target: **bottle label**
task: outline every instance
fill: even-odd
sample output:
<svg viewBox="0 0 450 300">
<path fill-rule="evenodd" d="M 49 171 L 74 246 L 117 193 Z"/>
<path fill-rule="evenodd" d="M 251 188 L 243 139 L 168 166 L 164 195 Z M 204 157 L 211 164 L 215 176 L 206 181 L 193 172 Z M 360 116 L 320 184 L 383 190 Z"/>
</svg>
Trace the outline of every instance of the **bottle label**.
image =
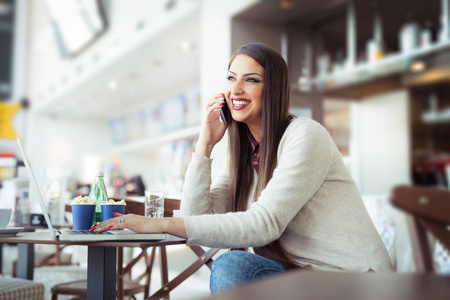
<svg viewBox="0 0 450 300">
<path fill-rule="evenodd" d="M 94 224 L 98 224 L 102 222 L 102 213 L 100 212 L 95 212 Z"/>
</svg>

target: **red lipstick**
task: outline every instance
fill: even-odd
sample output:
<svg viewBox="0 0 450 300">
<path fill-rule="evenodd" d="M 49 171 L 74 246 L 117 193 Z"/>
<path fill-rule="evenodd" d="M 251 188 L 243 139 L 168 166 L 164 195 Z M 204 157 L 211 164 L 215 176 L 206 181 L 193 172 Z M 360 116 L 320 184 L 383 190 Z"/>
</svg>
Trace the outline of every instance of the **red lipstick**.
<svg viewBox="0 0 450 300">
<path fill-rule="evenodd" d="M 232 108 L 235 110 L 241 110 L 247 107 L 251 102 L 250 100 L 243 98 L 232 98 Z"/>
</svg>

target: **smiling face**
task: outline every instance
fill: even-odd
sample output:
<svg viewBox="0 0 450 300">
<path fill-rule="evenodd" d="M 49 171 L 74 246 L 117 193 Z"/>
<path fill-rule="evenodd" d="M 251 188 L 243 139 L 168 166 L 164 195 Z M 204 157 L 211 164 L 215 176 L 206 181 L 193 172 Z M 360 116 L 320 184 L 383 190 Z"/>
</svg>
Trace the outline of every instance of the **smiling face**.
<svg viewBox="0 0 450 300">
<path fill-rule="evenodd" d="M 265 71 L 263 67 L 252 58 L 244 54 L 239 54 L 234 59 L 230 66 L 227 77 L 228 82 L 225 94 L 233 119 L 237 121 L 246 123 L 255 138 L 260 135 L 262 116 L 263 94 Z"/>
</svg>

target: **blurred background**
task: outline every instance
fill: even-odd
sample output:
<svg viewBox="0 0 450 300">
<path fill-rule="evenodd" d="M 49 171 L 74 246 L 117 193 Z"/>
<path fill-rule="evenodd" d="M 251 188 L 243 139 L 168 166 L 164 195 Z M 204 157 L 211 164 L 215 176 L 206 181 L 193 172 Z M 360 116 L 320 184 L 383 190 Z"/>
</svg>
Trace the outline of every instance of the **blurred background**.
<svg viewBox="0 0 450 300">
<path fill-rule="evenodd" d="M 257 41 L 267 43 L 282 53 L 290 67 L 292 86 L 292 113 L 311 117 L 324 125 L 330 132 L 363 194 L 384 194 L 397 183 L 410 183 L 448 188 L 448 170 L 450 147 L 450 105 L 447 84 L 450 74 L 450 45 L 448 3 L 443 0 L 430 0 L 425 10 L 421 1 L 348 1 L 344 0 L 236 1 L 169 0 L 151 1 L 54 1 L 50 0 L 24 1 L 0 0 L 1 42 L 0 96 L 4 123 L 12 122 L 14 127 L 2 129 L 0 182 L 17 176 L 19 157 L 12 129 L 22 138 L 42 187 L 60 189 L 61 197 L 69 198 L 79 194 L 86 194 L 99 171 L 104 171 L 110 196 L 142 195 L 144 189 L 158 189 L 173 197 L 180 197 L 184 176 L 199 129 L 205 100 L 211 95 L 223 90 L 228 59 L 241 44 Z M 226 142 L 219 146 L 215 155 L 214 172 L 224 163 Z"/>
<path fill-rule="evenodd" d="M 206 100 L 210 95 L 223 91 L 229 58 L 240 45 L 251 42 L 264 42 L 281 52 L 290 69 L 292 88 L 291 113 L 313 118 L 327 128 L 337 145 L 352 175 L 365 199 L 385 199 L 392 187 L 398 184 L 411 184 L 449 189 L 450 170 L 450 0 L 316 0 L 135 0 L 131 1 L 115 0 L 0 0 L 0 161 L 1 207 L 17 207 L 16 196 L 27 182 L 15 140 L 16 133 L 22 139 L 47 200 L 63 204 L 78 194 L 88 194 L 98 172 L 104 172 L 109 197 L 142 196 L 144 190 L 163 190 L 168 197 L 180 198 L 186 168 L 189 163 L 198 133 Z M 227 142 L 225 138 L 214 150 L 213 178 L 225 161 Z M 40 210 L 22 194 L 21 216 L 17 211 L 16 218 L 26 220 L 31 212 Z M 62 208 L 54 214 L 62 216 Z"/>
</svg>

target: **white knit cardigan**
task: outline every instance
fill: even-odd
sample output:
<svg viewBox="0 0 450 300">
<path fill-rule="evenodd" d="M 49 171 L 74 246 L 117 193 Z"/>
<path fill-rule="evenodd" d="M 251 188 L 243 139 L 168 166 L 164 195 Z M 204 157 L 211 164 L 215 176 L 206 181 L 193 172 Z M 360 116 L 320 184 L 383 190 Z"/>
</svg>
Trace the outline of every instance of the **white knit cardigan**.
<svg viewBox="0 0 450 300">
<path fill-rule="evenodd" d="M 296 118 L 290 123 L 279 144 L 277 156 L 277 164 L 272 177 L 256 202 L 252 202 L 255 183 L 249 199 L 250 206 L 246 212 L 228 212 L 229 173 L 226 166 L 211 185 L 211 159 L 194 154 L 186 174 L 181 204 L 181 213 L 184 219 L 189 245 L 199 245 L 217 248 L 250 247 L 263 246 L 279 238 L 281 243 L 289 258 L 299 266 L 310 265 L 313 269 L 326 270 L 366 272 L 370 269 L 376 271 L 386 271 L 392 269 L 388 253 L 367 212 L 356 185 L 345 166 L 340 153 L 326 130 L 318 123 L 308 118 Z"/>
</svg>

